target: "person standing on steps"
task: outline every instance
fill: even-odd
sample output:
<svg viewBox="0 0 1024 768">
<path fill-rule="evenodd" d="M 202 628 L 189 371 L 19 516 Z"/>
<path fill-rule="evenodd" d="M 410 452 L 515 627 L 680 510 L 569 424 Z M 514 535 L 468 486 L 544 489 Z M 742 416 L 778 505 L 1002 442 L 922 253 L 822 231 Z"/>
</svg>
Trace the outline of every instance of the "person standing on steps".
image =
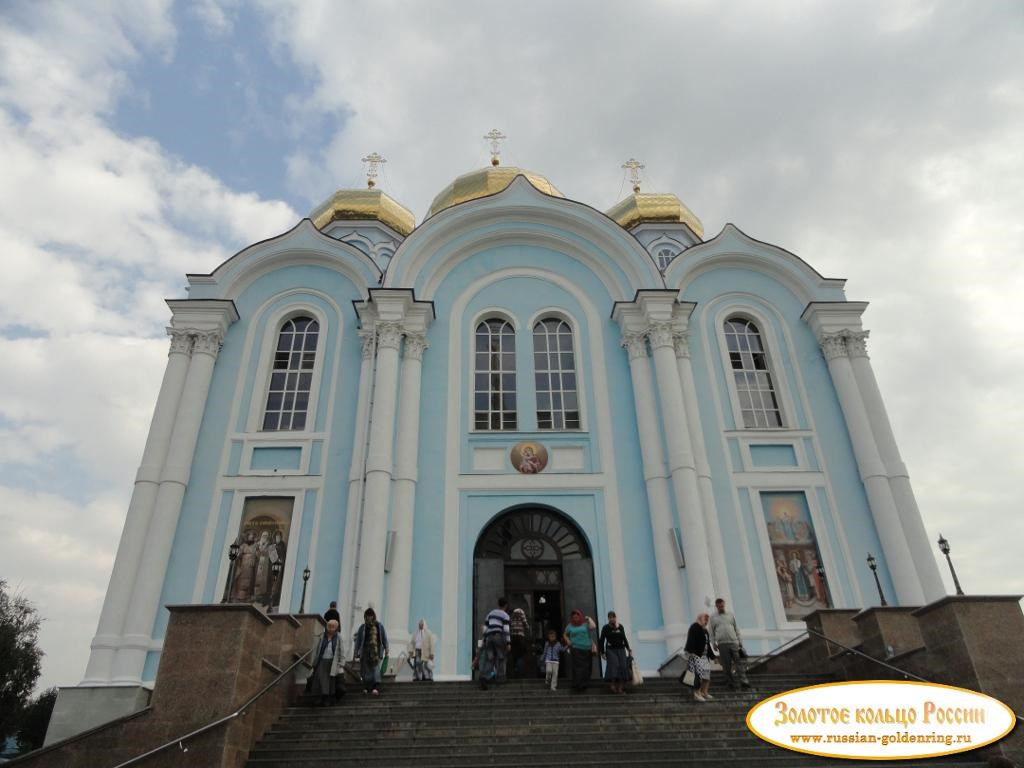
<svg viewBox="0 0 1024 768">
<path fill-rule="evenodd" d="M 567 647 L 558 641 L 556 629 L 549 629 L 548 634 L 547 641 L 544 647 L 543 654 L 543 659 L 545 666 L 545 684 L 553 691 L 557 690 L 560 659 L 561 653 L 567 650 Z"/>
<path fill-rule="evenodd" d="M 320 696 L 318 704 L 322 706 L 335 704 L 337 698 L 344 695 L 343 683 L 338 678 L 344 659 L 342 639 L 338 631 L 339 623 L 333 619 L 328 621 L 324 632 L 314 636 L 308 662 L 312 668 L 311 675 L 312 684 L 309 691 Z"/>
<path fill-rule="evenodd" d="M 508 603 L 505 597 L 500 597 L 497 602 L 497 607 L 488 613 L 484 623 L 483 645 L 481 653 L 480 686 L 486 691 L 489 682 L 504 682 L 503 672 L 506 655 L 511 649 L 510 617 L 506 610 Z"/>
<path fill-rule="evenodd" d="M 566 626 L 563 638 L 564 644 L 568 646 L 570 651 L 573 689 L 579 692 L 585 691 L 591 680 L 593 657 L 598 650 L 591 636 L 591 630 L 596 628 L 596 624 L 590 616 L 585 616 L 580 609 L 572 609 L 570 616 L 570 623 Z"/>
<path fill-rule="evenodd" d="M 720 661 L 729 688 L 735 690 L 738 682 L 743 688 L 751 688 L 746 672 L 745 653 L 735 617 L 732 613 L 726 610 L 726 602 L 722 597 L 715 600 L 716 613 L 710 618 L 710 635 L 712 643 L 717 647 Z"/>
<path fill-rule="evenodd" d="M 709 692 L 710 678 L 710 662 L 716 657 L 711 647 L 711 639 L 707 628 L 710 618 L 708 613 L 700 613 L 689 629 L 684 649 L 688 655 L 688 671 L 694 672 L 694 699 L 700 702 L 706 702 L 714 698 Z"/>
<path fill-rule="evenodd" d="M 433 633 L 429 629 L 425 619 L 421 618 L 418 622 L 418 627 L 411 637 L 407 649 L 408 658 L 412 659 L 414 674 L 413 681 L 433 681 L 434 641 Z"/>
<path fill-rule="evenodd" d="M 527 677 L 527 659 L 530 628 L 523 608 L 514 608 L 510 618 L 510 627 L 511 645 L 509 678 Z"/>
<path fill-rule="evenodd" d="M 377 617 L 373 608 L 367 608 L 364 613 L 364 622 L 357 631 L 355 637 L 354 656 L 360 660 L 360 674 L 364 688 L 364 693 L 380 694 L 381 664 L 388 654 L 388 644 L 386 632 L 384 626 L 377 622 Z"/>
<path fill-rule="evenodd" d="M 328 609 L 324 612 L 323 617 L 325 621 L 333 620 L 338 622 L 340 627 L 340 615 L 337 609 L 337 601 L 331 601 Z"/>
<path fill-rule="evenodd" d="M 608 611 L 608 623 L 602 628 L 599 638 L 599 650 L 606 663 L 605 674 L 605 680 L 609 682 L 611 693 L 625 694 L 625 683 L 632 678 L 630 666 L 627 659 L 627 653 L 631 651 L 624 627 L 618 623 L 615 611 Z"/>
</svg>

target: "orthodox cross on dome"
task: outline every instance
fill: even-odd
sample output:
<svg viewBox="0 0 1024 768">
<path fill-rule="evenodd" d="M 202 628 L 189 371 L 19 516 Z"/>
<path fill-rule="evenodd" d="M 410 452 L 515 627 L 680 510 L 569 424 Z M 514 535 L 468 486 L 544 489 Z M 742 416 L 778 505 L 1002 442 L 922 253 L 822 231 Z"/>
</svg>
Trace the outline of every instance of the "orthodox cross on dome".
<svg viewBox="0 0 1024 768">
<path fill-rule="evenodd" d="M 631 158 L 621 166 L 624 169 L 628 169 L 630 173 L 630 179 L 634 193 L 639 193 L 641 186 L 641 175 L 640 171 L 644 169 L 645 165 L 633 158 Z"/>
<path fill-rule="evenodd" d="M 376 152 L 372 152 L 361 160 L 366 165 L 367 187 L 371 189 L 375 186 L 375 179 L 379 174 L 380 166 L 387 162 L 385 158 Z"/>
<path fill-rule="evenodd" d="M 500 144 L 507 137 L 497 129 L 495 128 L 482 138 L 490 142 L 492 155 L 490 163 L 494 166 L 499 166 Z"/>
</svg>

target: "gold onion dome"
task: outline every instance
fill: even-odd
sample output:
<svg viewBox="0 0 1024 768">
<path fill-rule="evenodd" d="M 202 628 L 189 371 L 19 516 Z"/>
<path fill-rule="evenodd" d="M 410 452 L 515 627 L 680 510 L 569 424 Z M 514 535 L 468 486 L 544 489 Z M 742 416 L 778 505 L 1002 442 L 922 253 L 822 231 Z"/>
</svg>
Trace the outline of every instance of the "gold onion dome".
<svg viewBox="0 0 1024 768">
<path fill-rule="evenodd" d="M 541 175 L 515 167 L 495 165 L 492 160 L 492 166 L 473 171 L 459 176 L 439 193 L 434 199 L 427 214 L 427 218 L 455 205 L 465 202 L 499 193 L 508 187 L 517 176 L 522 176 L 539 191 L 550 196 L 564 197 L 560 191 Z"/>
<path fill-rule="evenodd" d="M 701 222 L 677 196 L 667 193 L 647 193 L 635 192 L 605 212 L 607 215 L 627 230 L 642 223 L 682 223 L 687 225 L 699 238 L 703 239 L 704 230 Z"/>
<path fill-rule="evenodd" d="M 378 220 L 403 236 L 408 236 L 416 226 L 414 214 L 382 191 L 373 187 L 365 189 L 349 190 L 339 190 L 330 198 L 311 213 L 310 217 L 317 228 L 322 229 L 334 221 L 347 220 Z"/>
</svg>

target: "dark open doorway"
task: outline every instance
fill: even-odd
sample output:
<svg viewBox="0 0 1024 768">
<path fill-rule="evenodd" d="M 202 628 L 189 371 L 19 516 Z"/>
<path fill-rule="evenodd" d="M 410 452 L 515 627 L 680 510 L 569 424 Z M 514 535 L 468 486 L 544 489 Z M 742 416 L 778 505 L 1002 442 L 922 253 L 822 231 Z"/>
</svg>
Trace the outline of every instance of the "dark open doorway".
<svg viewBox="0 0 1024 768">
<path fill-rule="evenodd" d="M 530 628 L 528 647 L 524 658 L 516 657 L 516 668 L 509 664 L 508 677 L 538 675 L 538 660 L 549 629 L 554 629 L 560 639 L 570 609 L 578 607 L 590 616 L 596 616 L 596 599 L 591 553 L 583 534 L 569 518 L 554 510 L 542 507 L 519 507 L 502 513 L 480 534 L 474 554 L 473 637 L 475 642 L 480 636 L 480 626 L 487 613 L 496 606 L 497 597 L 504 595 L 509 599 L 509 611 L 519 608 L 524 611 Z"/>
</svg>

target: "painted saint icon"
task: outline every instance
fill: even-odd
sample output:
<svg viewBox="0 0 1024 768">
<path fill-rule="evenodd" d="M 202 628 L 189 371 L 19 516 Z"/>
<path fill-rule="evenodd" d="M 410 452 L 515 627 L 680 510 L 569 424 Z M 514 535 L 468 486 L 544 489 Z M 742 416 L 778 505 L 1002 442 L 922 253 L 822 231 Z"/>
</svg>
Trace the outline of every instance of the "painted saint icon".
<svg viewBox="0 0 1024 768">
<path fill-rule="evenodd" d="M 548 462 L 548 452 L 542 444 L 535 442 L 523 442 L 517 444 L 512 448 L 510 457 L 513 467 L 522 474 L 537 474 L 545 468 Z"/>
</svg>

